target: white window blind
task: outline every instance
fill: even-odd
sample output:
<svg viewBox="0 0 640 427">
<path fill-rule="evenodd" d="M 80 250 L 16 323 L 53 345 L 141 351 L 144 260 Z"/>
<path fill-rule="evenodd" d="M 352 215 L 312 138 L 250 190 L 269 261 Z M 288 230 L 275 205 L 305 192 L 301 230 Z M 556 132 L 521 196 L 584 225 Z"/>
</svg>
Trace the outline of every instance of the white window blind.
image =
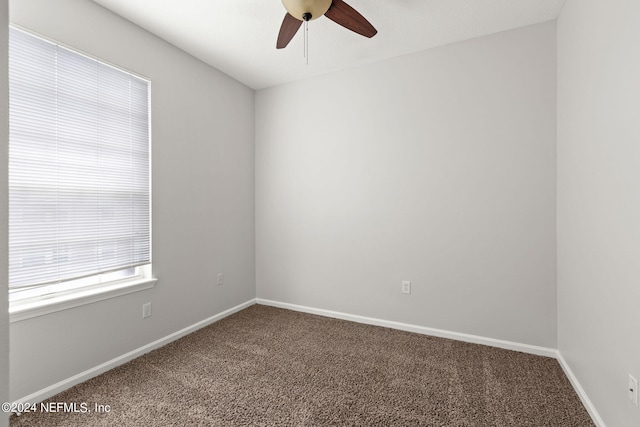
<svg viewBox="0 0 640 427">
<path fill-rule="evenodd" d="M 149 82 L 123 71 L 17 29 L 10 27 L 9 60 L 9 110 L 10 132 L 9 155 L 9 289 L 15 289 L 62 282 L 143 265 L 150 263 L 150 145 Z"/>
</svg>

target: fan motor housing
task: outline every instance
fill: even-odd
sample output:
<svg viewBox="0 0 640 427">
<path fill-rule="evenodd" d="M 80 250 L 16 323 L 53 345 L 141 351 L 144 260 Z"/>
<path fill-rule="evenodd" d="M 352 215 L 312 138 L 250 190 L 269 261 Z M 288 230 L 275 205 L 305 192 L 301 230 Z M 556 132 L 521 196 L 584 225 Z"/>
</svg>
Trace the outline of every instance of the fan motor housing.
<svg viewBox="0 0 640 427">
<path fill-rule="evenodd" d="M 301 21 L 316 19 L 324 15 L 332 4 L 332 0 L 282 0 L 282 3 L 289 14 Z M 304 14 L 310 14 L 312 18 L 304 19 L 309 17 Z"/>
</svg>

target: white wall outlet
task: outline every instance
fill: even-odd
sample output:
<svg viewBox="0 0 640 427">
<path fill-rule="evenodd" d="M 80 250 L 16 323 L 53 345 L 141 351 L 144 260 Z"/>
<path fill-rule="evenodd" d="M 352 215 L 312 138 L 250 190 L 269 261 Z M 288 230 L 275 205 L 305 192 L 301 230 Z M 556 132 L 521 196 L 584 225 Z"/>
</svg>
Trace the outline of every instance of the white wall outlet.
<svg viewBox="0 0 640 427">
<path fill-rule="evenodd" d="M 223 273 L 219 273 L 218 275 L 217 273 L 217 285 L 219 286 L 224 284 L 224 275 Z"/>
<path fill-rule="evenodd" d="M 142 317 L 145 318 L 149 317 L 153 314 L 152 313 L 151 303 L 144 303 L 142 309 Z"/>
<path fill-rule="evenodd" d="M 411 294 L 411 282 L 409 281 L 402 281 L 402 293 L 405 294 Z"/>
<path fill-rule="evenodd" d="M 629 389 L 628 394 L 629 398 L 633 404 L 637 407 L 638 405 L 638 383 L 636 379 L 631 375 L 629 375 L 628 382 L 628 387 Z"/>
</svg>

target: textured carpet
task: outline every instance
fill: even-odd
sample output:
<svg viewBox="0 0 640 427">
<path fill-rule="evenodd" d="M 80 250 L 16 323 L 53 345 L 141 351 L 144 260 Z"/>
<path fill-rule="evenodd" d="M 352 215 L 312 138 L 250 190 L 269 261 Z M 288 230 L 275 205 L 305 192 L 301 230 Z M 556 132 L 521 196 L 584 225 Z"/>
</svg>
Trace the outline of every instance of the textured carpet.
<svg viewBox="0 0 640 427">
<path fill-rule="evenodd" d="M 11 417 L 10 426 L 311 426 L 594 426 L 556 360 L 527 354 L 294 312 L 265 306 L 255 305 L 55 396 L 46 402 L 75 403 L 81 412 L 83 402 L 90 412 L 27 413 Z M 97 414 L 94 410 L 95 403 L 110 406 L 110 412 Z"/>
</svg>

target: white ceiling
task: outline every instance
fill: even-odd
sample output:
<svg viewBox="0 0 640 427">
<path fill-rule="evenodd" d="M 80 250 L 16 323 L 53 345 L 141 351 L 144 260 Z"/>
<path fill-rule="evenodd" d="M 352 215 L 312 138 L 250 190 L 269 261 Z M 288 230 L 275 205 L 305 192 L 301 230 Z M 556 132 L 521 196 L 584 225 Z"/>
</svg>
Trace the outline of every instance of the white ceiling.
<svg viewBox="0 0 640 427">
<path fill-rule="evenodd" d="M 365 64 L 463 40 L 556 19 L 565 0 L 345 0 L 368 19 L 379 32 L 374 38 L 368 39 L 354 33 L 323 17 L 309 23 L 309 65 L 303 57 L 303 33 L 299 31 L 286 49 L 276 50 L 275 44 L 285 10 L 280 0 L 93 0 L 254 89 L 259 89 Z"/>
</svg>

